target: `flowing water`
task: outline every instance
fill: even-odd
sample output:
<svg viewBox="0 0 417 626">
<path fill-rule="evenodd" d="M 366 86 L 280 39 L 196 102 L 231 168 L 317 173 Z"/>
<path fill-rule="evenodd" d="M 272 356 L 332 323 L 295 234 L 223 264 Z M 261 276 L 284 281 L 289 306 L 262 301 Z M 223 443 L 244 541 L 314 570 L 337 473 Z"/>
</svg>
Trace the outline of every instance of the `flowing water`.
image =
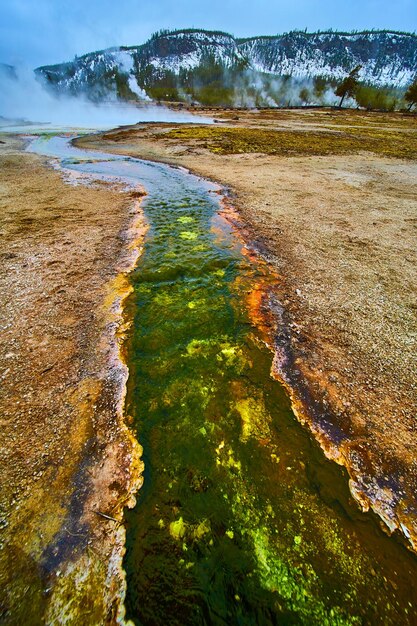
<svg viewBox="0 0 417 626">
<path fill-rule="evenodd" d="M 127 550 L 124 562 L 127 578 L 126 615 L 138 625 L 262 624 L 372 624 L 417 624 L 417 560 L 396 538 L 385 535 L 375 515 L 361 513 L 350 498 L 345 470 L 327 460 L 308 432 L 296 421 L 284 388 L 270 376 L 273 356 L 247 306 L 257 284 L 265 278 L 265 268 L 245 254 L 237 235 L 221 215 L 219 188 L 182 170 L 135 159 L 75 150 L 62 138 L 37 141 L 31 149 L 61 158 L 63 167 L 106 177 L 116 177 L 145 186 L 148 194 L 142 203 L 149 226 L 143 253 L 131 278 L 134 289 L 126 310 L 134 321 L 127 347 L 129 371 L 127 410 L 137 437 L 144 449 L 145 475 L 135 508 L 127 512 Z"/>
</svg>

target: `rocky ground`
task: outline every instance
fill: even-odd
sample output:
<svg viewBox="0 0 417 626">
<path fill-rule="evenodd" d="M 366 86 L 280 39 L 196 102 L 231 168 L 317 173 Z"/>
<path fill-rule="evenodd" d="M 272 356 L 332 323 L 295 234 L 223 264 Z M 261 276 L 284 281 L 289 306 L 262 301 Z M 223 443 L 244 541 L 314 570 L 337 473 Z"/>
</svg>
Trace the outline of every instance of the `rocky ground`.
<svg viewBox="0 0 417 626">
<path fill-rule="evenodd" d="M 140 469 L 137 448 L 122 420 L 121 409 L 126 371 L 118 359 L 116 332 L 120 330 L 120 301 L 129 292 L 123 274 L 133 262 L 130 246 L 140 233 L 132 227 L 138 216 L 141 191 L 125 192 L 103 183 L 71 185 L 41 157 L 22 152 L 23 140 L 4 135 L 0 137 L 0 258 L 1 340 L 0 357 L 1 385 L 1 502 L 2 548 L 0 560 L 1 623 L 22 624 L 54 623 L 57 616 L 77 615 L 77 624 L 103 623 L 115 615 L 124 580 L 119 568 L 125 533 L 117 521 Z"/>
<path fill-rule="evenodd" d="M 153 124 L 121 129 L 79 141 L 83 146 L 168 162 L 185 167 L 227 185 L 251 237 L 281 277 L 275 288 L 288 319 L 293 365 L 300 372 L 310 394 L 330 416 L 328 426 L 315 429 L 329 455 L 346 465 L 352 478 L 351 487 L 366 508 L 370 502 L 391 527 L 402 526 L 403 533 L 417 539 L 417 514 L 416 363 L 415 354 L 416 308 L 415 294 L 416 274 L 417 121 L 416 116 L 336 111 L 316 111 L 207 112 L 207 116 L 215 115 L 217 123 L 206 127 Z"/>
</svg>

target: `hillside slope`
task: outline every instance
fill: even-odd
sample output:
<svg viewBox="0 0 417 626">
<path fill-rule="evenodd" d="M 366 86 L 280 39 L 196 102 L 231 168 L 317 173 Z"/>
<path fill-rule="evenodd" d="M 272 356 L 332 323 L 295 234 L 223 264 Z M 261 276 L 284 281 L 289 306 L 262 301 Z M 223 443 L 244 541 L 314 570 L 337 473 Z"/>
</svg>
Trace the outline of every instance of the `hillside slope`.
<svg viewBox="0 0 417 626">
<path fill-rule="evenodd" d="M 155 33 L 143 46 L 120 47 L 89 53 L 70 62 L 37 68 L 36 74 L 61 93 L 86 94 L 93 99 L 99 100 L 112 94 L 123 99 L 170 99 L 197 100 L 210 105 L 212 97 L 226 104 L 256 105 L 263 104 L 289 104 L 298 98 L 304 101 L 334 98 L 331 86 L 357 65 L 361 65 L 360 78 L 364 83 L 380 87 L 403 88 L 417 76 L 417 36 L 413 34 L 379 31 L 356 33 L 308 33 L 295 31 L 284 35 L 238 39 L 226 33 L 196 30 Z M 308 91 L 300 96 L 303 87 Z"/>
</svg>

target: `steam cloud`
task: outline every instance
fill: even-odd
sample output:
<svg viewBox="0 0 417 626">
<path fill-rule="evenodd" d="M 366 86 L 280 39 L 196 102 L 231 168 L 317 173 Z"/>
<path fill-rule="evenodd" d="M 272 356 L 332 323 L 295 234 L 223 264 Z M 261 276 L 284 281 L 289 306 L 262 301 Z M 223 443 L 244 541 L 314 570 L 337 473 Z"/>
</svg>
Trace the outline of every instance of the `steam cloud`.
<svg viewBox="0 0 417 626">
<path fill-rule="evenodd" d="M 334 89 L 330 83 L 323 84 L 322 88 L 318 91 L 314 78 L 290 76 L 270 76 L 249 70 L 229 81 L 225 80 L 226 85 L 230 88 L 233 94 L 232 98 L 234 106 L 239 107 L 256 108 L 260 106 L 276 108 L 284 107 L 313 105 L 326 106 L 334 106 L 338 101 L 334 93 Z"/>
<path fill-rule="evenodd" d="M 154 105 L 144 102 L 142 106 L 137 106 L 119 102 L 115 99 L 106 103 L 94 104 L 83 97 L 56 96 L 45 89 L 36 79 L 32 71 L 21 67 L 16 69 L 0 65 L 0 126 L 5 130 L 21 129 L 24 125 L 28 129 L 27 125 L 39 127 L 45 125 L 49 128 L 71 128 L 104 129 L 133 124 L 144 121 L 174 122 L 181 123 L 201 121 L 205 123 L 209 122 L 206 118 L 200 119 L 184 112 L 176 112 L 164 107 Z"/>
</svg>

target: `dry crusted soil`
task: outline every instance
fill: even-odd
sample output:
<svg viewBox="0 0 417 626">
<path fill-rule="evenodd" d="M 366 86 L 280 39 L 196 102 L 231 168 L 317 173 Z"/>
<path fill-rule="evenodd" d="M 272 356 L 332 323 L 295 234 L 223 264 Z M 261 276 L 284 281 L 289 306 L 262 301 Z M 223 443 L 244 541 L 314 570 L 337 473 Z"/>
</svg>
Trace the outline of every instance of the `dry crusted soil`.
<svg viewBox="0 0 417 626">
<path fill-rule="evenodd" d="M 415 116 L 348 113 L 282 112 L 215 113 L 217 124 L 205 127 L 153 124 L 121 129 L 80 141 L 84 146 L 181 165 L 228 186 L 249 233 L 281 277 L 275 288 L 290 320 L 292 350 L 295 355 L 295 366 L 301 371 L 311 393 L 331 412 L 333 423 L 347 435 L 343 445 L 333 452 L 347 467 L 358 486 L 395 525 L 402 521 L 417 539 L 417 473 L 416 372 L 415 344 L 416 330 L 416 286 L 417 170 L 417 120 Z"/>
<path fill-rule="evenodd" d="M 71 185 L 41 157 L 22 152 L 22 140 L 2 135 L 0 146 L 0 258 L 1 345 L 0 350 L 1 489 L 0 493 L 2 540 L 0 563 L 0 622 L 15 624 L 55 623 L 56 616 L 77 615 L 79 624 L 103 623 L 110 619 L 123 581 L 117 571 L 117 556 L 123 546 L 123 533 L 116 523 L 98 515 L 97 510 L 118 517 L 129 486 L 132 450 L 131 439 L 121 423 L 117 405 L 123 374 L 112 360 L 112 339 L 118 321 L 108 306 L 115 298 L 110 285 L 127 262 L 128 227 L 136 200 L 136 192 L 123 192 L 98 183 L 91 186 Z M 115 571 L 111 572 L 113 558 Z"/>
</svg>

